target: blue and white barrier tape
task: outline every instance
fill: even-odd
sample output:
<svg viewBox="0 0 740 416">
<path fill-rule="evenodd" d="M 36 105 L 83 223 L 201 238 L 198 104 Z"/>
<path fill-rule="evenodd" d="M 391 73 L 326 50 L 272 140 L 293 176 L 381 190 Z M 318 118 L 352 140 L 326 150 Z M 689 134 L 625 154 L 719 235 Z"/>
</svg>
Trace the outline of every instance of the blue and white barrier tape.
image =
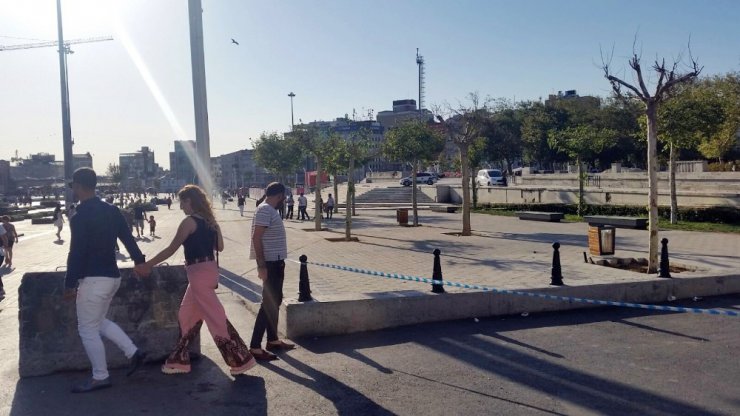
<svg viewBox="0 0 740 416">
<path fill-rule="evenodd" d="M 378 277 L 423 283 L 434 284 L 466 289 L 489 291 L 495 293 L 514 295 L 538 298 L 557 301 L 563 301 L 608 306 L 612 306 L 632 308 L 662 311 L 729 316 L 736 317 L 740 317 L 740 312 L 730 310 L 693 308 L 623 302 L 591 299 L 575 297 L 562 296 L 540 293 L 503 289 L 472 284 L 468 284 L 453 282 L 445 280 L 435 280 L 427 278 L 394 273 L 389 273 L 346 266 L 324 263 L 310 262 L 309 260 L 308 264 L 326 268 L 335 269 Z M 300 263 L 300 261 L 289 259 L 289 261 Z"/>
</svg>

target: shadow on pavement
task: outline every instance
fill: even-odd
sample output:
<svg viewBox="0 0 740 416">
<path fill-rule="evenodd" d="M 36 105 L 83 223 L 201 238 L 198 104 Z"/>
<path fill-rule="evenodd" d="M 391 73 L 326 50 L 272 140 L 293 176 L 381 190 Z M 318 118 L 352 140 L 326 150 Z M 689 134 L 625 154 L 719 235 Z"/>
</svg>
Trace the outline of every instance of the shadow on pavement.
<svg viewBox="0 0 740 416">
<path fill-rule="evenodd" d="M 390 415 L 394 414 L 353 388 L 322 372 L 287 355 L 281 355 L 280 359 L 305 375 L 305 377 L 298 375 L 279 367 L 270 364 L 263 366 L 288 380 L 312 390 L 333 403 L 339 415 Z"/>
<path fill-rule="evenodd" d="M 253 303 L 260 303 L 262 299 L 262 286 L 254 283 L 249 280 L 226 269 L 220 267 L 220 276 L 219 283 Z"/>
<path fill-rule="evenodd" d="M 243 375 L 233 379 L 225 373 L 226 369 L 204 356 L 193 363 L 192 373 L 183 375 L 163 375 L 159 369 L 159 364 L 146 366 L 130 378 L 125 377 L 124 371 L 111 371 L 113 388 L 85 394 L 70 394 L 70 386 L 89 377 L 89 372 L 62 373 L 46 376 L 20 379 L 17 383 L 10 413 L 11 416 L 45 415 L 64 416 L 132 414 L 167 415 L 267 415 L 267 403 L 265 383 L 262 377 Z"/>
<path fill-rule="evenodd" d="M 426 324 L 351 335 L 351 336 L 301 340 L 302 347 L 316 354 L 339 353 L 364 363 L 386 374 L 396 372 L 465 390 L 469 388 L 449 384 L 447 379 L 433 379 L 417 374 L 396 370 L 374 361 L 357 350 L 362 350 L 407 343 L 413 343 L 465 363 L 477 369 L 571 403 L 600 414 L 703 415 L 715 414 L 680 398 L 652 392 L 637 383 L 633 385 L 613 380 L 575 368 L 565 357 L 502 335 L 503 332 L 611 321 L 626 323 L 625 319 L 674 313 L 612 308 L 601 308 L 592 310 L 537 314 L 526 318 L 515 317 L 483 319 L 476 323 L 467 320 L 444 324 Z M 740 300 L 739 296 L 724 296 L 706 300 L 701 303 L 701 308 L 728 308 L 738 304 Z M 704 338 L 654 328 L 640 324 L 630 326 L 642 330 L 657 331 L 667 336 L 684 338 L 704 342 Z M 474 390 L 474 393 L 553 414 L 558 414 L 538 407 Z M 670 303 L 696 307 L 697 303 L 689 301 Z M 531 353 L 515 347 L 522 347 Z"/>
</svg>

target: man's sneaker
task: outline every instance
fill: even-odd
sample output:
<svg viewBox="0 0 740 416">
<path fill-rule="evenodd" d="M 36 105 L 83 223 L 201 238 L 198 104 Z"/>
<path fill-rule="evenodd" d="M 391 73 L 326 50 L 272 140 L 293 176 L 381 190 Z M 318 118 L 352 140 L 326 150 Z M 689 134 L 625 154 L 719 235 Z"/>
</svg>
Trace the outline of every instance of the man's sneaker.
<svg viewBox="0 0 740 416">
<path fill-rule="evenodd" d="M 161 368 L 162 373 L 167 374 L 188 374 L 191 370 L 191 366 L 188 364 L 171 363 L 165 362 Z"/>
<path fill-rule="evenodd" d="M 257 363 L 256 359 L 252 356 L 245 364 L 239 367 L 231 367 L 230 369 L 230 373 L 232 376 L 236 376 L 244 373 L 254 367 Z"/>
<path fill-rule="evenodd" d="M 85 382 L 76 386 L 72 388 L 72 393 L 85 393 L 107 388 L 111 387 L 112 385 L 109 377 L 104 380 L 89 379 Z"/>
<path fill-rule="evenodd" d="M 146 357 L 146 353 L 141 351 L 142 350 L 137 349 L 133 356 L 129 359 L 129 368 L 126 374 L 127 378 L 128 377 L 135 373 L 139 369 L 143 363 Z"/>
</svg>

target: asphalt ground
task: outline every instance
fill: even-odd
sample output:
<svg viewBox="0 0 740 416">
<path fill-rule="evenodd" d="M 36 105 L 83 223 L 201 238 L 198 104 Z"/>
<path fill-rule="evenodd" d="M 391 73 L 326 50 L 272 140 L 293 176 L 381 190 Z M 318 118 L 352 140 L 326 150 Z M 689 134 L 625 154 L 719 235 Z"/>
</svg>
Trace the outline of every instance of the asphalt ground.
<svg viewBox="0 0 740 416">
<path fill-rule="evenodd" d="M 41 415 L 333 415 L 594 415 L 740 415 L 740 363 L 737 358 L 740 341 L 740 318 L 608 308 L 428 324 L 352 335 L 297 340 L 301 348 L 283 355 L 279 361 L 258 366 L 245 376 L 231 377 L 209 338 L 204 340 L 204 355 L 188 376 L 167 376 L 160 373 L 157 365 L 149 365 L 127 380 L 121 370 L 112 371 L 114 386 L 110 389 L 85 395 L 70 395 L 70 386 L 88 373 L 66 373 L 16 380 L 3 377 L 1 399 L 7 402 L 0 413 L 14 416 Z M 244 338 L 249 336 L 254 316 L 245 312 L 239 298 L 225 290 L 220 294 L 229 315 Z M 670 303 L 675 305 L 740 309 L 740 294 L 700 300 Z"/>
</svg>

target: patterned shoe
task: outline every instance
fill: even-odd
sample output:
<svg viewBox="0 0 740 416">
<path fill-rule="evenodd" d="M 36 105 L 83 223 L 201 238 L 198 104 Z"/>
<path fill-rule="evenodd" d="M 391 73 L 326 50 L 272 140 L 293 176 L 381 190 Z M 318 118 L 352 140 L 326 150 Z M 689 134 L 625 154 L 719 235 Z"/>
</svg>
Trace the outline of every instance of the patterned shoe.
<svg viewBox="0 0 740 416">
<path fill-rule="evenodd" d="M 166 362 L 161 368 L 161 371 L 165 374 L 188 374 L 191 370 L 191 366 L 188 364 L 182 364 L 170 362 Z"/>
<path fill-rule="evenodd" d="M 254 367 L 257 363 L 255 358 L 251 357 L 245 364 L 239 367 L 233 367 L 230 369 L 230 373 L 232 376 L 236 376 L 242 374 L 243 374 Z"/>
</svg>

